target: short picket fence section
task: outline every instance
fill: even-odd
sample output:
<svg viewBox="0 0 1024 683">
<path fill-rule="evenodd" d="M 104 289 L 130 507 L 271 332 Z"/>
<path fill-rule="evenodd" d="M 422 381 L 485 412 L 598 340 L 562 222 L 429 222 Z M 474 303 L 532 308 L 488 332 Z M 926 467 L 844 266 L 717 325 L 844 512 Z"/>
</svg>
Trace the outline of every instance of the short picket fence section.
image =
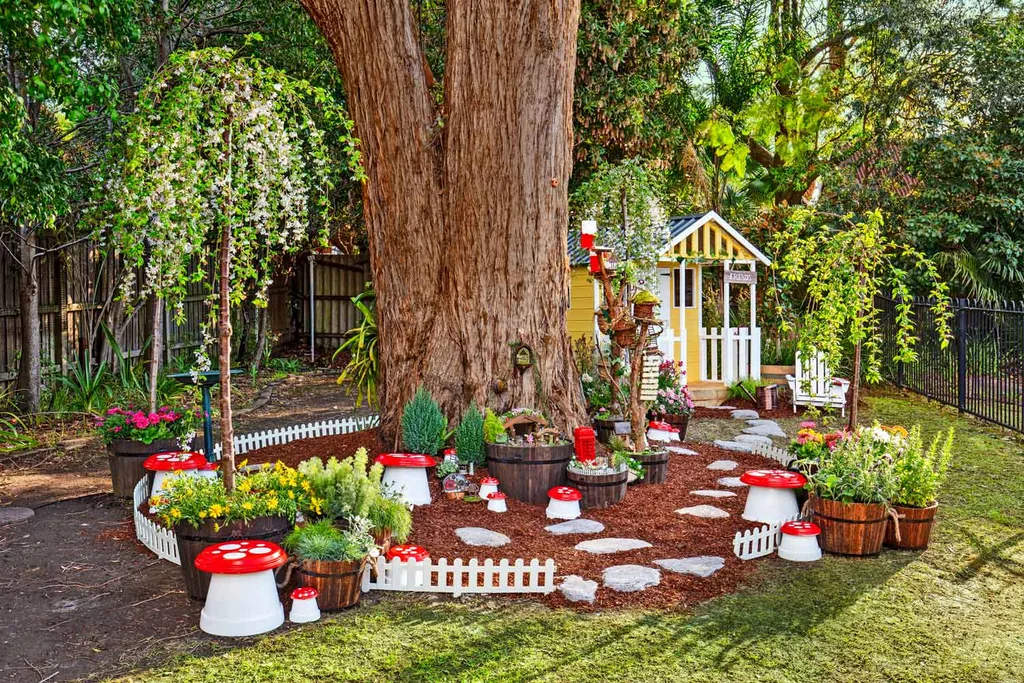
<svg viewBox="0 0 1024 683">
<path fill-rule="evenodd" d="M 149 498 L 149 477 L 143 477 L 136 485 L 133 492 L 133 509 L 136 534 L 139 541 L 161 559 L 167 560 L 180 566 L 180 559 L 175 535 L 172 530 L 167 529 L 148 518 L 140 512 L 140 508 Z"/>
<path fill-rule="evenodd" d="M 781 448 L 774 445 L 762 444 L 758 444 L 754 446 L 753 453 L 773 460 L 779 463 L 783 468 L 788 468 L 796 459 L 787 449 Z"/>
<path fill-rule="evenodd" d="M 786 522 L 798 520 L 800 516 L 794 516 L 793 518 L 747 530 L 743 532 L 737 532 L 734 537 L 733 545 L 735 555 L 742 560 L 748 560 L 769 555 L 775 551 L 781 540 L 781 528 Z"/>
<path fill-rule="evenodd" d="M 554 591 L 556 566 L 552 558 L 542 563 L 536 558 L 527 563 L 522 559 L 513 560 L 502 559 L 496 563 L 490 558 L 481 562 L 474 558 L 465 563 L 461 558 L 451 562 L 443 558 L 437 560 L 429 559 L 418 562 L 403 562 L 399 557 L 388 561 L 380 556 L 366 565 L 362 581 L 363 592 L 374 590 L 443 593 L 458 597 L 464 594 L 484 594 L 535 593 L 548 594 Z"/>
<path fill-rule="evenodd" d="M 374 414 L 292 426 L 237 436 L 232 439 L 236 455 L 242 454 L 272 445 L 279 445 L 302 439 L 343 434 L 364 430 L 376 426 L 379 422 L 379 416 Z M 139 507 L 149 498 L 149 489 L 148 477 L 143 477 L 138 483 L 133 491 L 134 519 L 138 540 L 160 558 L 180 565 L 175 534 L 170 530 L 165 528 L 149 519 L 139 511 Z M 218 460 L 221 454 L 221 444 L 216 444 L 214 450 L 215 455 Z"/>
</svg>

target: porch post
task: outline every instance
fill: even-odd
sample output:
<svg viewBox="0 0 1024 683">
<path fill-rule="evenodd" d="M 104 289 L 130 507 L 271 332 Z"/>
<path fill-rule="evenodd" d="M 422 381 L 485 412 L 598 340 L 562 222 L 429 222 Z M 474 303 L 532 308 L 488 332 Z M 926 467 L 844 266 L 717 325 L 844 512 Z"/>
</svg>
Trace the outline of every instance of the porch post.
<svg viewBox="0 0 1024 683">
<path fill-rule="evenodd" d="M 728 274 L 731 269 L 730 261 L 723 261 L 723 317 L 722 340 L 722 381 L 726 384 L 732 383 L 735 379 L 732 331 L 730 325 L 730 286 Z"/>
<path fill-rule="evenodd" d="M 756 259 L 751 265 L 751 272 L 754 273 L 754 279 L 750 286 L 750 365 L 751 375 L 753 379 L 758 380 L 761 378 L 761 341 L 760 330 L 757 326 L 756 313 L 757 297 L 756 299 L 757 289 L 756 279 L 757 270 Z"/>
</svg>

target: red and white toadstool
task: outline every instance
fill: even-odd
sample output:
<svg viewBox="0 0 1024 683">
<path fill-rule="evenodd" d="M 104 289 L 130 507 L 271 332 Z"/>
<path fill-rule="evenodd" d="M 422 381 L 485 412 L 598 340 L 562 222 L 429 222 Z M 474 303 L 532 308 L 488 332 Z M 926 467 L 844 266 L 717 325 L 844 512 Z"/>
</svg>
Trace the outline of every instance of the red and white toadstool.
<svg viewBox="0 0 1024 683">
<path fill-rule="evenodd" d="M 284 610 L 278 596 L 274 570 L 287 562 L 287 554 L 277 545 L 268 541 L 241 540 L 218 543 L 204 548 L 194 560 L 195 567 L 212 575 L 209 590 L 200 620 L 200 629 L 217 636 L 240 637 L 254 635 L 275 629 L 284 622 Z"/>
<path fill-rule="evenodd" d="M 674 427 L 669 423 L 661 421 L 650 421 L 648 426 L 647 437 L 649 441 L 668 443 L 680 441 L 678 429 Z"/>
<path fill-rule="evenodd" d="M 404 571 L 401 577 L 395 583 L 399 585 L 406 585 L 423 586 L 427 578 L 427 573 L 421 564 L 430 559 L 429 552 L 421 546 L 409 544 L 391 546 L 386 555 L 386 559 L 392 564 L 397 558 Z M 389 573 L 390 569 L 386 567 L 385 571 Z"/>
<path fill-rule="evenodd" d="M 294 623 L 307 623 L 317 621 L 321 616 L 320 610 L 317 603 L 317 598 L 319 594 L 316 588 L 309 586 L 304 586 L 295 589 L 291 594 L 292 604 L 288 619 Z"/>
<path fill-rule="evenodd" d="M 378 455 L 375 461 L 384 465 L 385 469 L 382 479 L 382 484 L 389 485 L 399 492 L 408 505 L 427 505 L 431 504 L 431 498 L 426 469 L 436 465 L 436 459 L 428 455 L 396 453 Z"/>
<path fill-rule="evenodd" d="M 490 476 L 481 478 L 480 483 L 480 487 L 478 495 L 482 499 L 486 500 L 490 494 L 498 491 L 499 481 L 497 478 Z"/>
<path fill-rule="evenodd" d="M 143 463 L 144 469 L 155 473 L 151 490 L 151 495 L 157 494 L 163 487 L 167 479 L 177 473 L 198 476 L 201 469 L 205 470 L 208 464 L 205 458 L 201 453 L 188 451 L 171 451 L 157 453 L 149 456 Z"/>
<path fill-rule="evenodd" d="M 767 523 L 780 523 L 795 518 L 799 513 L 795 490 L 804 487 L 808 480 L 800 473 L 777 469 L 768 469 L 764 470 L 750 470 L 740 476 L 740 481 L 750 487 L 742 518 L 746 520 Z"/>
<path fill-rule="evenodd" d="M 549 502 L 546 511 L 546 517 L 553 519 L 564 519 L 569 520 L 578 518 L 581 514 L 580 502 L 582 495 L 578 489 L 567 486 L 556 486 L 548 490 Z"/>
<path fill-rule="evenodd" d="M 815 561 L 821 558 L 822 554 L 817 540 L 821 530 L 819 526 L 811 522 L 799 521 L 790 521 L 781 526 L 782 537 L 778 550 L 778 554 L 780 558 L 792 561 L 804 562 Z"/>
<path fill-rule="evenodd" d="M 487 509 L 492 512 L 503 513 L 507 511 L 506 494 L 501 492 L 494 492 L 489 494 L 487 498 L 488 502 Z"/>
</svg>

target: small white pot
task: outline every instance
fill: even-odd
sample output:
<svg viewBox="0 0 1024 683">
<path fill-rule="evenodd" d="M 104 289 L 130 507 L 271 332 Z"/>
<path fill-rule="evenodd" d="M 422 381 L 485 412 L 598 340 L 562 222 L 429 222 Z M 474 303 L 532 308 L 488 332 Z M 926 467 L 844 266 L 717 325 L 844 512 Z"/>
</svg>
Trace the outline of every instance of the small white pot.
<svg viewBox="0 0 1024 683">
<path fill-rule="evenodd" d="M 490 498 L 488 501 L 487 509 L 492 512 L 501 513 L 507 512 L 506 500 L 503 498 Z"/>
<path fill-rule="evenodd" d="M 314 622 L 320 619 L 321 613 L 317 603 L 316 597 L 301 599 L 293 599 L 292 606 L 289 615 L 289 620 L 294 623 L 305 623 Z"/>
<path fill-rule="evenodd" d="M 817 535 L 793 535 L 783 532 L 781 541 L 778 550 L 778 556 L 783 559 L 799 562 L 808 562 L 820 560 L 822 555 L 819 545 Z"/>
</svg>

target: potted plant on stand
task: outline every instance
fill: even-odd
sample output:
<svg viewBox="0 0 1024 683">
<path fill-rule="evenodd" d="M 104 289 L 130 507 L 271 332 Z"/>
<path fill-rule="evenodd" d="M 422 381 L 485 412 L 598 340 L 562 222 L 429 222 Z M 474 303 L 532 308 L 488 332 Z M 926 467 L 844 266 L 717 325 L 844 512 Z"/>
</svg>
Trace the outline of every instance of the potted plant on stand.
<svg viewBox="0 0 1024 683">
<path fill-rule="evenodd" d="M 377 549 L 370 531 L 371 523 L 367 518 L 352 517 L 347 519 L 344 531 L 327 519 L 296 527 L 284 540 L 284 546 L 297 560 L 296 576 L 300 585 L 316 588 L 319 593 L 318 604 L 322 610 L 336 610 L 358 605 L 361 593 L 361 578 L 367 557 Z"/>
<path fill-rule="evenodd" d="M 186 449 L 195 435 L 197 417 L 194 411 L 186 409 L 176 410 L 164 405 L 153 413 L 131 408 L 112 407 L 102 416 L 97 419 L 97 428 L 107 449 L 114 496 L 131 499 L 135 485 L 147 474 L 143 464 L 148 456 L 156 453 Z"/>
<path fill-rule="evenodd" d="M 685 440 L 689 421 L 694 412 L 694 403 L 688 391 L 685 379 L 686 372 L 682 367 L 682 362 L 667 360 L 660 363 L 659 372 L 657 397 L 650 410 L 658 420 L 668 423 L 679 430 L 680 440 Z"/>
<path fill-rule="evenodd" d="M 951 457 L 954 431 L 951 427 L 943 443 L 941 434 L 936 435 L 929 448 L 925 450 L 919 427 L 915 427 L 906 435 L 906 444 L 901 455 L 895 463 L 896 490 L 891 503 L 898 521 L 890 520 L 884 543 L 888 547 L 903 549 L 924 549 L 928 547 L 938 505 L 937 494 L 945 478 Z"/>
<path fill-rule="evenodd" d="M 660 300 L 656 295 L 645 289 L 641 289 L 632 297 L 631 301 L 633 305 L 633 317 L 636 319 L 648 320 L 653 319 L 654 308 L 660 304 Z"/>
</svg>

